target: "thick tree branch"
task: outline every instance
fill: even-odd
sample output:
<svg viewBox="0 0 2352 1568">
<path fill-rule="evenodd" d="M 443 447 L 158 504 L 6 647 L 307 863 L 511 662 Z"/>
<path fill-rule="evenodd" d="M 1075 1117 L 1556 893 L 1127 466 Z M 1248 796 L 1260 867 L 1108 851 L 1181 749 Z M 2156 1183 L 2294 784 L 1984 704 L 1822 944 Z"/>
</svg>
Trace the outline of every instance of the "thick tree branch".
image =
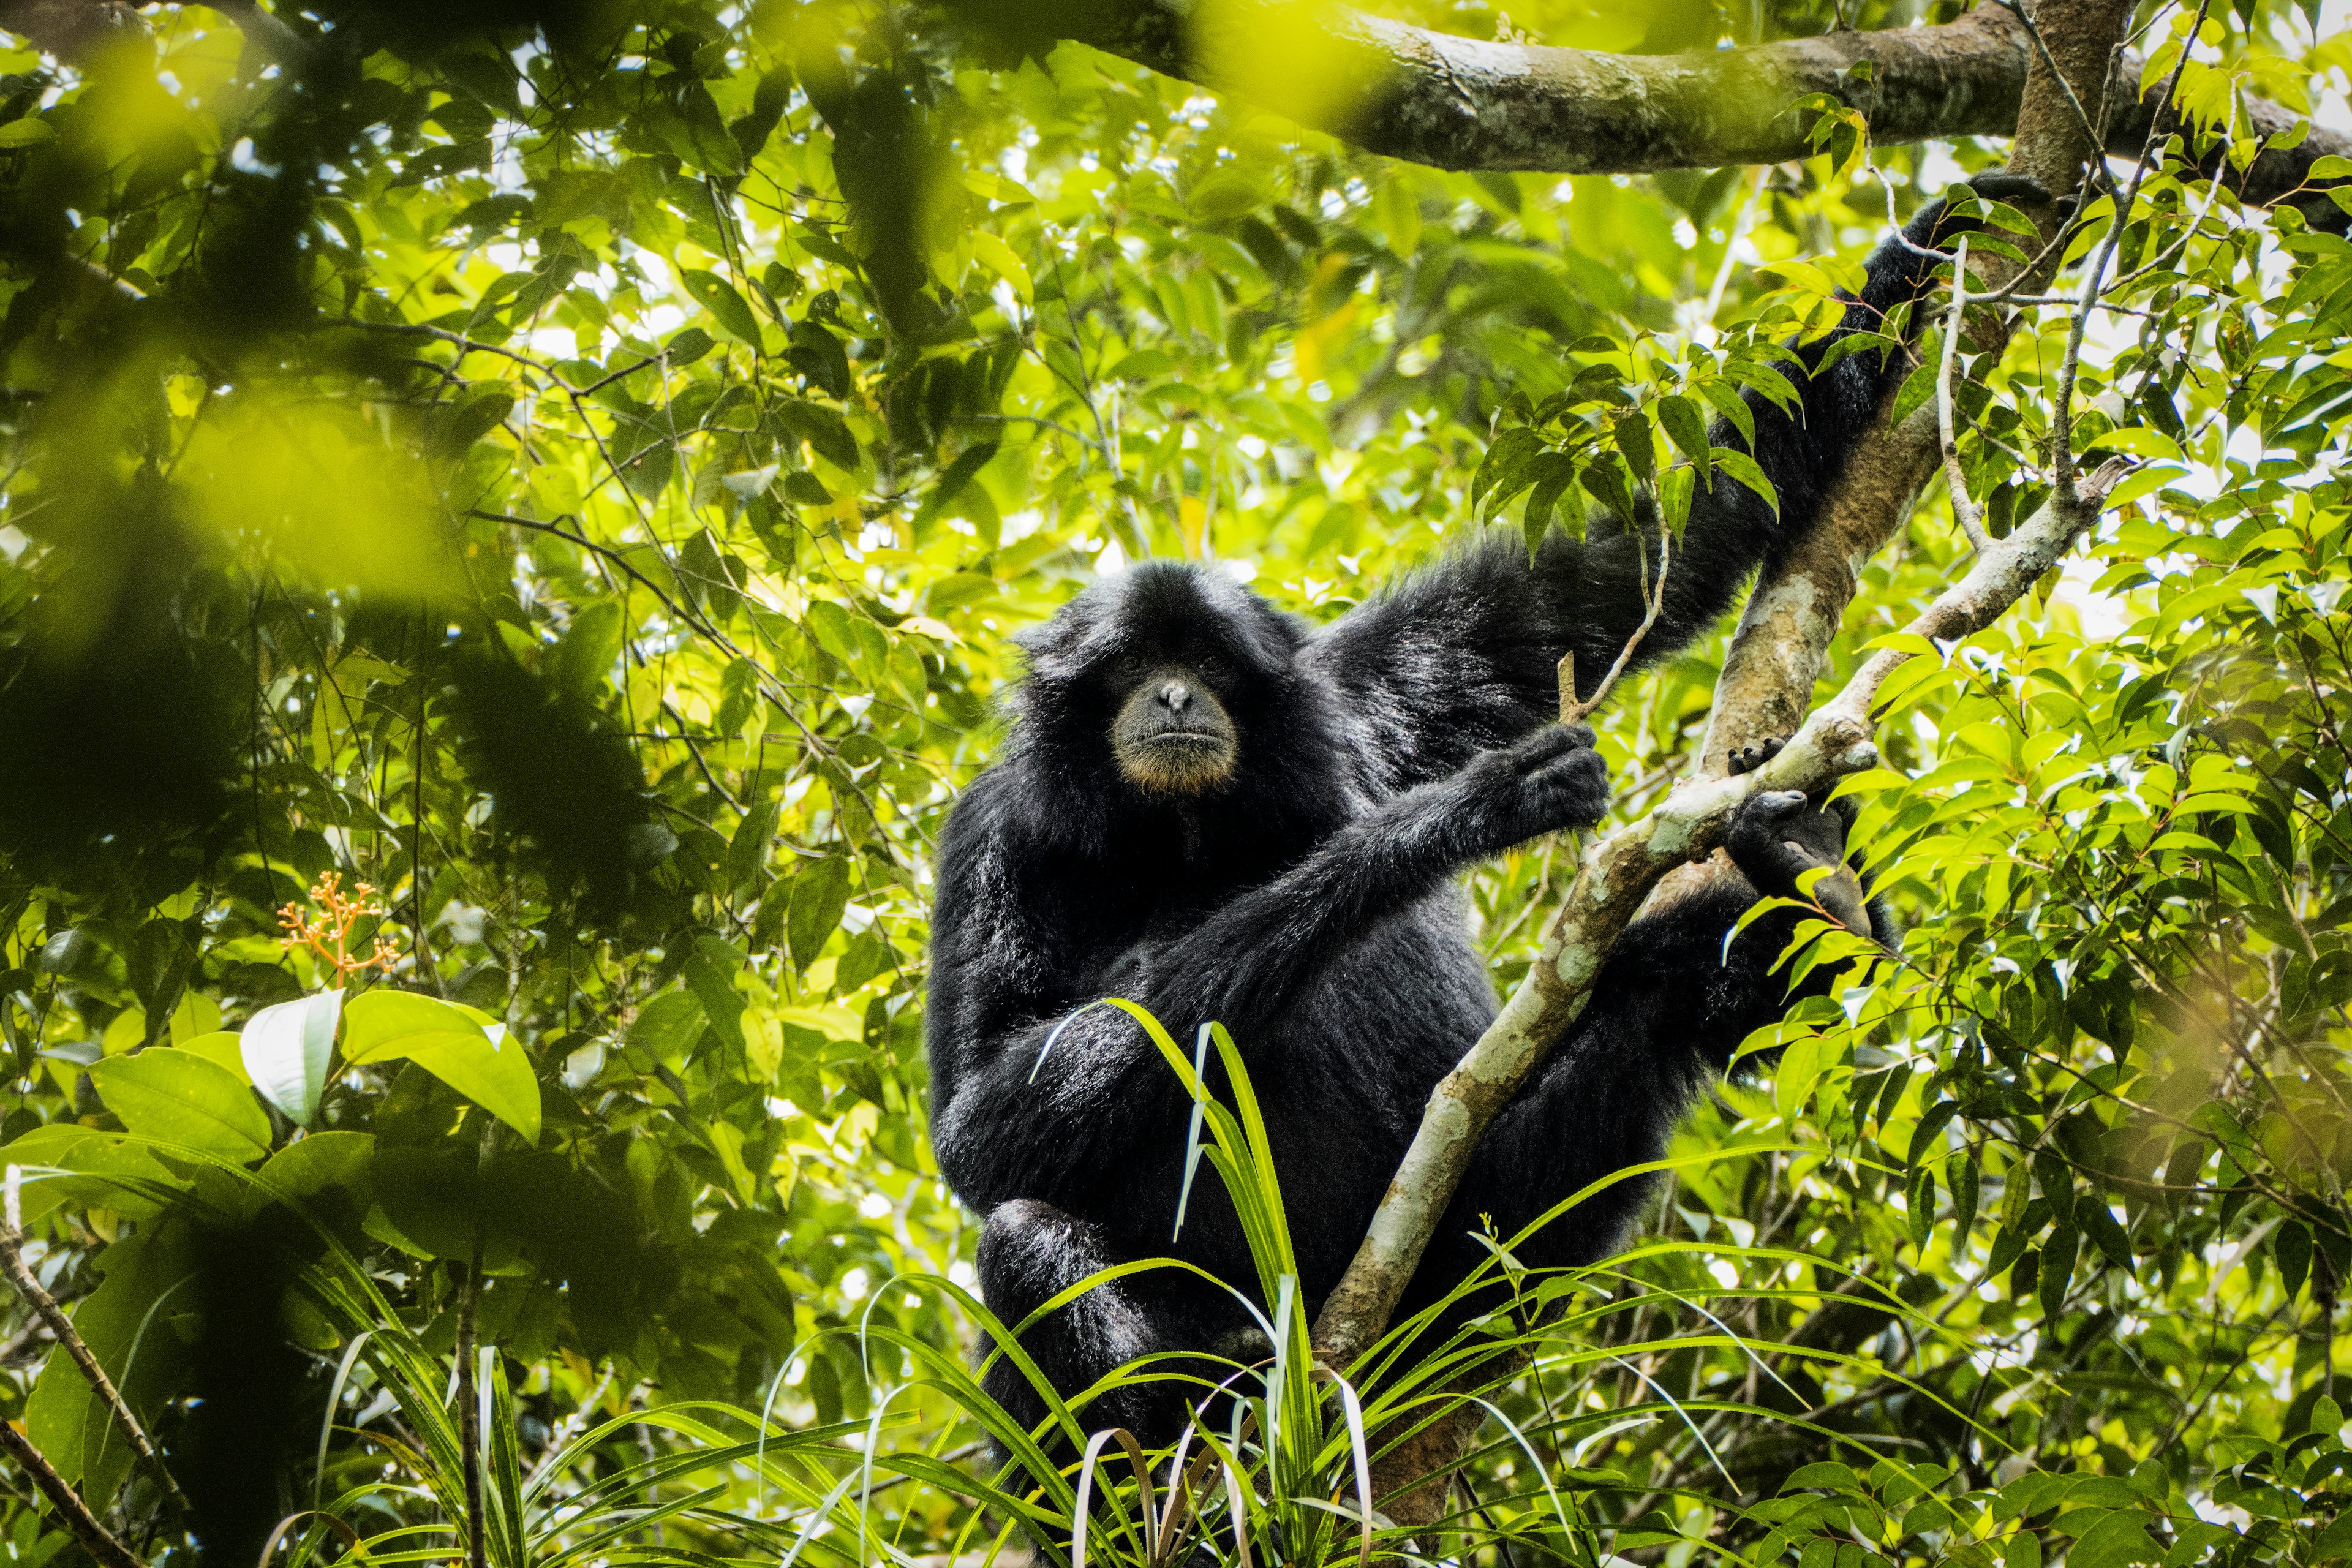
<svg viewBox="0 0 2352 1568">
<path fill-rule="evenodd" d="M 1417 1133 L 1349 1270 L 1322 1309 L 1314 1334 L 1318 1352 L 1339 1365 L 1352 1360 L 1382 1331 L 1484 1129 L 1583 1009 L 1603 960 L 1652 889 L 1667 872 L 1712 852 L 1741 803 L 1758 792 L 1793 790 L 1817 795 L 1844 775 L 1876 764 L 1870 710 L 1887 677 L 1921 649 L 1916 639 L 1949 643 L 1988 626 L 2059 561 L 2094 519 L 2120 468 L 2112 467 L 2086 479 L 2071 505 L 2054 497 L 2025 524 L 1977 556 L 1969 573 L 1907 627 L 1906 646 L 1882 649 L 1864 664 L 1838 697 L 1811 716 L 1780 753 L 1753 773 L 1686 782 L 1645 816 L 1599 840 L 1588 850 L 1530 971 L 1487 1031 L 1434 1091 Z"/>
<path fill-rule="evenodd" d="M 1950 478 L 1956 518 L 1974 548 L 1983 549 L 1982 531 L 1958 462 L 1949 381 L 1965 302 L 1966 242 L 1960 247 L 1935 403 L 1890 427 L 1884 409 L 1831 493 L 1822 520 L 1752 595 L 1719 679 L 1697 772 L 1704 777 L 1724 773 L 1730 752 L 1790 732 L 1801 721 L 1864 563 L 1908 521 L 1919 492 L 1940 463 Z M 2103 81 L 2130 7 L 2121 0 L 2063 0 L 2053 6 L 2033 58 L 2029 101 L 2039 107 L 2021 115 L 2008 169 L 2040 179 L 2058 196 L 2075 192 L 2091 154 L 2084 122 L 2101 111 Z M 1994 250 L 1981 253 L 1977 263 L 1991 291 L 2047 282 L 2057 260 L 2054 244 L 2045 243 L 2036 266 L 2021 269 Z M 1704 879 L 1730 873 L 1719 856 L 1671 879 L 1660 897 L 1683 896 Z M 1997 353 L 2014 322 L 1988 320 L 1979 323 L 1976 347 Z M 2137 118 L 2142 141 L 2130 150 L 2144 169 L 2157 117 L 2153 110 Z M 2058 209 L 2034 213 L 2046 243 L 2060 232 Z M 2079 79 L 2072 87 L 2048 71 L 2053 58 Z M 2178 69 L 2154 96 L 2153 103 L 2168 103 Z M 2126 57 L 2126 79 L 2136 81 L 2138 65 Z"/>
<path fill-rule="evenodd" d="M 1835 95 L 1864 113 L 1875 144 L 2013 133 L 2039 147 L 2050 127 L 2020 124 L 2031 68 L 2040 65 L 2023 22 L 2003 5 L 1989 2 L 1949 24 L 1869 33 L 1843 32 L 1738 48 L 1640 56 L 1466 39 L 1334 6 L 1306 12 L 1286 0 L 947 0 L 955 9 L 1035 48 L 1066 38 L 1275 109 L 1375 153 L 1449 170 L 1631 173 L 1801 160 L 1814 152 L 1794 104 L 1808 94 Z M 2266 153 L 2230 184 L 2246 202 L 2271 205 L 2303 186 L 2318 156 L 2352 154 L 2352 136 L 2315 129 L 2299 148 Z M 2108 150 L 2136 156 L 2155 117 L 2157 100 L 2091 91 L 2086 105 L 2110 99 Z M 2247 104 L 2249 129 L 2264 135 L 2296 123 L 2297 115 L 2257 100 Z M 2343 216 L 2324 195 L 2302 190 L 2293 199 L 2314 221 L 2342 228 Z M 2055 159 L 2081 158 L 2072 133 L 2052 142 Z M 1284 68 L 1265 68 L 1270 38 L 1283 39 Z M 2139 63 L 2125 55 L 2119 77 L 2136 83 Z M 2051 104 L 2052 116 L 2074 113 L 2062 100 Z M 1867 60 L 1868 80 L 1851 74 Z"/>
<path fill-rule="evenodd" d="M 131 0 L 0 0 L 0 29 L 24 37 L 40 50 L 74 65 L 85 65 L 119 44 L 144 44 L 153 34 Z M 205 0 L 212 9 L 226 16 L 272 58 L 283 63 L 294 61 L 304 48 L 300 36 L 254 0 Z"/>
<path fill-rule="evenodd" d="M 1351 1265 L 1314 1323 L 1317 1353 L 1344 1367 L 1382 1333 L 1483 1132 L 1581 1012 L 1611 948 L 1667 875 L 1725 875 L 1716 850 L 1741 803 L 1758 790 L 1822 790 L 1877 761 L 1869 713 L 1887 677 L 1929 642 L 1953 642 L 1990 625 L 2063 557 L 2095 518 L 2117 471 L 2105 467 L 2077 491 L 2056 495 L 2011 535 L 1979 546 L 1968 574 L 1909 626 L 1916 637 L 1870 658 L 1832 702 L 1801 720 L 1863 563 L 1899 527 L 1944 451 L 1932 405 L 1893 426 L 1884 408 L 1810 532 L 1749 603 L 1723 675 L 1700 773 L 1638 822 L 1602 839 L 1586 853 L 1526 981 L 1437 1090 Z M 2074 188 L 2083 163 L 2082 114 L 2059 128 L 2048 104 L 2071 89 L 2036 61 L 2034 140 L 2011 150 L 2011 169 L 2029 169 L 2063 194 Z M 2101 80 L 2127 13 L 2125 0 L 2053 0 L 2061 15 L 2046 55 L 2071 71 L 2096 63 L 2074 91 Z M 1477 1426 L 1479 1410 L 1465 1405 L 1408 1456 L 1421 1469 L 1451 1470 Z M 1727 746 L 1795 730 L 1790 743 L 1754 774 L 1717 775 Z M 1426 1485 L 1400 1496 L 1400 1523 L 1420 1527 L 1443 1489 Z M 1375 1485 L 1391 1494 L 1417 1478 L 1384 1461 Z M 2059 214 L 2035 214 L 2049 238 Z"/>
<path fill-rule="evenodd" d="M 21 37 L 41 51 L 75 64 L 83 63 L 119 43 L 145 41 L 152 32 L 134 8 L 121 0 L 0 0 L 0 29 Z"/>
</svg>

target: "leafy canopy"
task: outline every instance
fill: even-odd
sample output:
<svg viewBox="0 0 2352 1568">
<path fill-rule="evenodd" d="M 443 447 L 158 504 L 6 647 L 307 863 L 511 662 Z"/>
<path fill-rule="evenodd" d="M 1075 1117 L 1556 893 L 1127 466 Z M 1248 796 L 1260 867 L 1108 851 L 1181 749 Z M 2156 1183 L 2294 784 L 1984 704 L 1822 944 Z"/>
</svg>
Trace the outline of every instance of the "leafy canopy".
<svg viewBox="0 0 2352 1568">
<path fill-rule="evenodd" d="M 457 1350 L 488 1409 L 487 1552 L 500 1563 L 919 1552 L 1006 1517 L 978 1514 L 969 1226 L 929 1163 L 919 1037 L 927 846 L 952 794 L 998 743 L 1008 640 L 1096 573 L 1150 553 L 1218 558 L 1286 607 L 1326 618 L 1480 519 L 1538 532 L 1652 489 L 1673 519 L 1696 483 L 1757 482 L 1711 418 L 1788 391 L 1781 343 L 1821 329 L 1885 223 L 1999 149 L 1870 149 L 1850 108 L 1808 102 L 1821 153 L 1803 164 L 1626 178 L 1444 174 L 1370 159 L 1261 111 L 967 12 L 660 0 L 470 6 L 322 0 L 247 37 L 219 12 L 151 11 L 152 36 L 77 58 L 1 57 L 0 1018 L 16 1084 L 3 1126 L 39 1270 L 175 1466 L 202 1445 L 203 1310 L 183 1290 L 229 1220 L 299 1209 L 288 1496 L 318 1500 L 294 1550 L 446 1551 L 467 1510 Z M 1500 1383 L 1464 1544 L 1780 1563 L 2305 1562 L 2350 1554 L 2332 1330 L 2346 1271 L 2352 819 L 2343 426 L 2352 251 L 2289 215 L 2243 213 L 2171 142 L 2139 195 L 2084 366 L 2075 441 L 2144 460 L 2079 561 L 2001 628 L 1907 667 L 1864 795 L 1864 837 L 1911 930 L 1902 953 L 1783 1026 L 1778 1070 L 1726 1094 L 1685 1132 L 1650 1246 L 1578 1279 L 1522 1283 L 1574 1307 L 1526 1375 Z M 2001 356 L 1962 355 L 1965 470 L 1997 533 L 2037 506 L 2066 313 L 2041 306 Z M 2242 89 L 2302 105 L 2348 60 L 2302 13 L 2259 0 L 2203 17 L 2180 89 L 2193 139 L 2244 166 Z M 189 1528 L 66 1357 L 18 1338 L 9 1363 L 31 1440 L 133 1540 Z M 1629 49 L 1801 34 L 1857 16 L 1823 6 L 1594 8 L 1420 6 L 1432 26 Z M 1602 737 L 1630 812 L 1690 763 L 1721 652 L 1706 647 L 1622 692 Z M 1255 1528 L 1353 1552 L 1346 1432 L 1242 1463 Z M 1964 564 L 1940 499 L 1869 566 L 1827 682 Z M 1498 983 L 1516 980 L 1565 864 L 1546 843 L 1481 872 L 1471 889 Z M 2154 82 L 2179 58 L 2192 16 L 2151 4 L 2141 41 Z M 79 1550 L 21 1497 L 0 1518 L 20 1558 Z"/>
</svg>

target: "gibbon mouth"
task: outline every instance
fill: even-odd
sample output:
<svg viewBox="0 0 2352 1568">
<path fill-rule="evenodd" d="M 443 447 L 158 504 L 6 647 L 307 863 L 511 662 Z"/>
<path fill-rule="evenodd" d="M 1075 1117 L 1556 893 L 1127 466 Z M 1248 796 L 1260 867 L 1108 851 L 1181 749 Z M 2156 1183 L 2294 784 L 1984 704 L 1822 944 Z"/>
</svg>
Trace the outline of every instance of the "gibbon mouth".
<svg viewBox="0 0 2352 1568">
<path fill-rule="evenodd" d="M 1223 786 L 1233 776 L 1237 755 L 1232 733 L 1186 727 L 1160 729 L 1132 739 L 1117 748 L 1118 769 L 1127 780 L 1148 795 L 1164 796 L 1197 795 Z"/>
</svg>

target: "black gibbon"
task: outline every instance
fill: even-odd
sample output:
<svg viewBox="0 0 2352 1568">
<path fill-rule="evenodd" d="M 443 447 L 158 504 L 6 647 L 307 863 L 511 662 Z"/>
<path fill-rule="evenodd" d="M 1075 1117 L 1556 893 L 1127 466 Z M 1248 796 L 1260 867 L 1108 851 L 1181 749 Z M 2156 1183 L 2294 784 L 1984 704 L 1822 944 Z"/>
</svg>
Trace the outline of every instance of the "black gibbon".
<svg viewBox="0 0 2352 1568">
<path fill-rule="evenodd" d="M 1573 542 L 1555 531 L 1531 559 L 1515 537 L 1475 542 L 1319 628 L 1298 622 L 1213 568 L 1153 562 L 1095 584 L 1031 637 L 1011 743 L 955 806 L 939 853 L 928 1030 L 934 1149 L 953 1190 L 986 1220 L 977 1260 L 983 1300 L 1010 1326 L 1079 1279 L 1124 1260 L 1176 1256 L 1244 1290 L 1256 1278 L 1231 1205 L 1196 1187 L 1176 1234 L 1192 1100 L 1139 1026 L 1099 997 L 1139 1002 L 1181 1039 L 1214 1019 L 1237 1041 L 1267 1122 L 1310 1312 L 1348 1266 L 1437 1082 L 1491 1021 L 1497 1004 L 1454 881 L 1464 868 L 1549 831 L 1596 822 L 1608 804 L 1605 773 L 1587 729 L 1555 725 L 1557 660 L 1572 650 L 1580 672 L 1605 670 L 1643 617 L 1643 574 L 1658 567 L 1655 529 L 1636 524 Z M 1751 1031 L 1783 1016 L 1790 992 L 1772 969 L 1796 918 L 1782 910 L 1725 937 L 1757 895 L 1793 895 L 1801 870 L 1843 864 L 1844 823 L 1791 794 L 1747 802 L 1729 838 L 1738 878 L 1643 918 L 1623 933 L 1574 1027 L 1486 1133 L 1400 1310 L 1438 1300 L 1486 1258 L 1481 1221 L 1506 1237 L 1597 1178 L 1659 1157 L 1671 1125 Z M 1904 372 L 1899 357 L 1864 351 L 1804 381 L 1795 416 L 1751 394 L 1755 458 L 1779 493 L 1780 512 L 1724 477 L 1696 495 L 1641 658 L 1658 659 L 1709 628 L 1750 572 L 1809 526 L 1862 432 Z M 1162 1268 L 1101 1284 L 1032 1328 L 1022 1343 L 1065 1397 L 1124 1363 L 1158 1352 L 1230 1356 L 1251 1346 L 1254 1319 L 1234 1297 L 1182 1270 Z M 1935 203 L 1876 250 L 1840 332 L 1802 352 L 1810 369 L 1837 338 L 1918 297 L 1930 281 L 1945 205 Z M 1553 1221 L 1517 1254 L 1531 1268 L 1586 1264 L 1615 1249 L 1650 1187 L 1624 1181 Z M 1166 1380 L 1125 1385 L 1092 1407 L 1086 1421 L 1172 1442 L 1194 1389 Z M 1008 1357 L 997 1357 L 984 1384 L 1004 1408 L 1034 1425 L 1045 1407 Z M 1979 176 L 1977 194 L 1996 199 L 2040 195 L 2032 182 Z M 1880 927 L 1847 878 L 1841 915 Z"/>
</svg>

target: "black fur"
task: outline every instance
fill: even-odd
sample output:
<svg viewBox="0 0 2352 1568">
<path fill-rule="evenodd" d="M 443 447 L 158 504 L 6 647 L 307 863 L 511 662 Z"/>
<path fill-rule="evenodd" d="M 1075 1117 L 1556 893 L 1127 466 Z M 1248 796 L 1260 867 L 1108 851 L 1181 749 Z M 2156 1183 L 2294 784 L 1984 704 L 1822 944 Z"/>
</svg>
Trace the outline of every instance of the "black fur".
<svg viewBox="0 0 2352 1568">
<path fill-rule="evenodd" d="M 1242 1289 L 1255 1278 L 1233 1212 L 1205 1171 L 1173 1238 L 1191 1101 L 1140 1029 L 1117 1009 L 1085 1005 L 1114 992 L 1144 1005 L 1183 1043 L 1207 1020 L 1223 1022 L 1238 1043 L 1265 1114 L 1310 1310 L 1340 1276 L 1420 1118 L 1429 1090 L 1492 1018 L 1496 1004 L 1454 880 L 1462 868 L 1546 831 L 1597 819 L 1607 790 L 1588 731 L 1548 726 L 1564 648 L 1591 679 L 1615 659 L 1643 614 L 1639 579 L 1654 535 L 1633 529 L 1578 544 L 1554 534 L 1532 563 L 1516 540 L 1484 539 L 1317 631 L 1210 569 L 1153 563 L 1090 587 L 1032 638 L 1013 743 L 956 806 L 940 850 L 928 1027 L 936 1155 L 960 1197 L 988 1218 L 978 1261 L 984 1299 L 1009 1326 L 1076 1281 L 1117 1261 L 1175 1255 Z M 1482 1259 L 1482 1215 L 1506 1237 L 1593 1179 L 1658 1156 L 1671 1124 L 1748 1034 L 1786 1008 L 1786 978 L 1769 973 L 1794 917 L 1762 920 L 1725 949 L 1724 935 L 1755 895 L 1736 883 L 1642 919 L 1613 951 L 1576 1026 L 1486 1133 L 1403 1306 L 1425 1305 Z M 1780 491 L 1781 517 L 1727 479 L 1697 496 L 1643 659 L 1681 647 L 1719 617 L 1746 575 L 1811 522 L 1860 433 L 1904 371 L 1899 357 L 1861 352 L 1804 384 L 1801 420 L 1753 396 L 1756 458 Z M 1091 1289 L 1023 1339 L 1066 1396 L 1126 1361 L 1155 1352 L 1246 1352 L 1252 1320 L 1234 1297 L 1178 1270 L 1152 1270 Z M 1121 781 L 1108 742 L 1125 671 L 1171 663 L 1191 670 L 1227 710 L 1241 738 L 1237 773 L 1219 791 L 1182 801 L 1147 797 Z M 1834 859 L 1843 848 L 1832 817 L 1790 828 L 1786 800 L 1755 801 L 1733 845 L 1757 891 L 1791 895 L 1807 845 Z M 1616 1247 L 1648 1189 L 1628 1181 L 1569 1212 L 1518 1251 L 1531 1268 L 1589 1262 Z M 1869 325 L 1919 293 L 1933 262 L 1892 239 L 1875 252 L 1845 329 Z M 1117 1391 L 1087 1411 L 1088 1426 L 1126 1425 L 1153 1443 L 1173 1439 L 1188 1389 L 1166 1383 Z M 1043 1405 L 1003 1357 L 985 1381 L 1005 1407 L 1034 1423 Z M 1935 237 L 1940 205 L 1911 223 L 1915 244 Z"/>
</svg>

